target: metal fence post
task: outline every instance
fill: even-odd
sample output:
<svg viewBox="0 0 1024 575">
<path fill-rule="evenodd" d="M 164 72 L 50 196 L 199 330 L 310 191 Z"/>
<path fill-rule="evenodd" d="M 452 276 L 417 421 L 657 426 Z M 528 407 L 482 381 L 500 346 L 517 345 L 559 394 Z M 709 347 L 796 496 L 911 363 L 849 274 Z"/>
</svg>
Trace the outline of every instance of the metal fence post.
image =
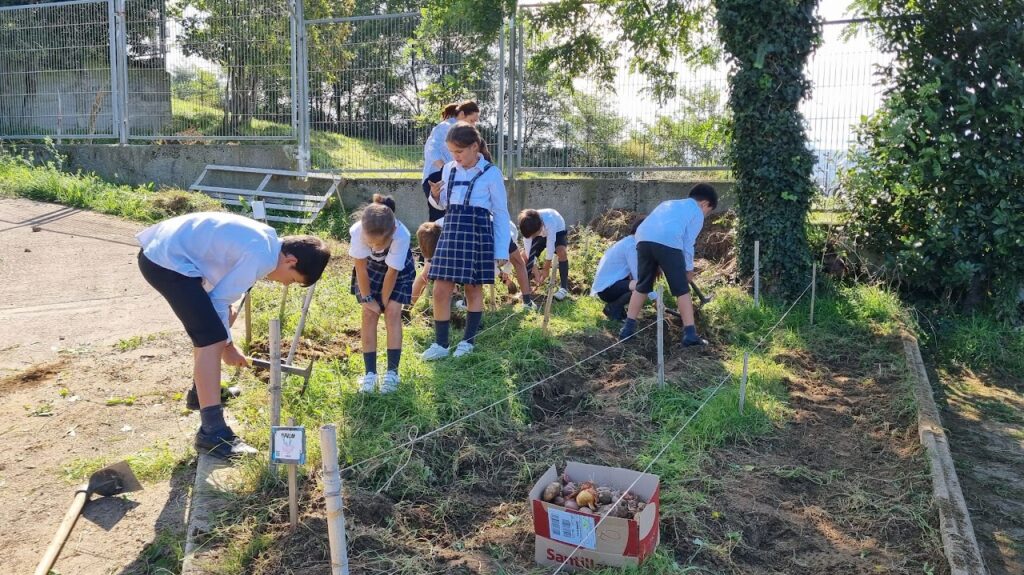
<svg viewBox="0 0 1024 575">
<path fill-rule="evenodd" d="M 518 101 L 519 107 L 519 111 L 517 115 L 518 127 L 518 140 L 516 148 L 516 156 L 515 160 L 516 170 L 521 169 L 522 165 L 522 153 L 523 145 L 522 138 L 525 133 L 524 127 L 525 99 L 525 58 L 526 60 L 524 33 L 521 19 L 518 23 L 518 36 L 519 46 L 518 75 L 519 95 Z"/>
<path fill-rule="evenodd" d="M 294 6 L 297 44 L 298 52 L 296 59 L 297 76 L 296 81 L 296 92 L 294 96 L 298 102 L 297 111 L 297 131 L 298 149 L 297 156 L 298 172 L 306 173 L 311 167 L 310 116 L 308 96 L 309 73 L 307 24 L 304 15 L 304 7 L 303 0 L 294 0 Z"/>
<path fill-rule="evenodd" d="M 111 78 L 116 82 L 116 90 L 112 88 L 112 97 L 116 97 L 117 101 L 116 106 L 112 100 L 113 121 L 115 125 L 115 131 L 120 145 L 127 145 L 129 133 L 128 88 L 127 48 L 126 11 L 125 0 L 113 0 L 114 4 L 113 10 L 115 31 L 114 35 L 116 66 L 116 75 Z"/>
<path fill-rule="evenodd" d="M 499 84 L 497 102 L 498 102 L 497 123 L 497 156 L 499 164 L 499 168 L 503 174 L 507 172 L 505 157 L 505 144 L 504 123 L 506 87 L 505 37 L 507 29 L 507 20 L 503 19 L 499 35 L 498 79 Z"/>
<path fill-rule="evenodd" d="M 516 143 L 517 93 L 517 74 L 518 42 L 516 16 L 514 12 L 510 17 L 508 29 L 509 39 L 509 64 L 506 72 L 509 76 L 509 102 L 507 110 L 508 115 L 507 138 L 507 146 L 505 150 L 505 166 L 502 171 L 513 183 L 516 178 L 516 168 L 512 159 Z"/>
</svg>

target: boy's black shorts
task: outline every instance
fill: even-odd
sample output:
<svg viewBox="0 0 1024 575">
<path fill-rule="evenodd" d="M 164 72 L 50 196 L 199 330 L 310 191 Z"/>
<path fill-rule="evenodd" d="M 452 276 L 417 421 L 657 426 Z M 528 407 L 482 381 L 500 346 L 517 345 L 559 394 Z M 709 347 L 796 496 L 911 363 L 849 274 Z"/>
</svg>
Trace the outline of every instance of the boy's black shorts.
<svg viewBox="0 0 1024 575">
<path fill-rule="evenodd" d="M 532 239 L 530 252 L 528 255 L 528 267 L 532 268 L 534 262 L 547 247 L 546 241 L 546 237 L 538 235 Z M 555 233 L 555 247 L 568 245 L 567 238 L 567 231 L 563 230 Z"/>
<path fill-rule="evenodd" d="M 145 280 L 165 298 L 180 321 L 191 339 L 194 347 L 203 347 L 227 340 L 228 335 L 220 317 L 217 313 L 209 296 L 203 287 L 203 278 L 193 278 L 162 267 L 149 260 L 140 249 L 138 257 L 139 268 Z"/>
<path fill-rule="evenodd" d="M 614 303 L 627 293 L 631 293 L 629 286 L 631 279 L 627 277 L 612 284 L 597 294 L 600 299 L 606 303 Z"/>
<path fill-rule="evenodd" d="M 636 247 L 638 259 L 638 281 L 635 290 L 642 293 L 650 293 L 653 289 L 659 269 L 665 275 L 671 295 L 678 297 L 689 293 L 690 289 L 687 274 L 685 258 L 681 250 L 654 242 L 638 242 Z"/>
</svg>

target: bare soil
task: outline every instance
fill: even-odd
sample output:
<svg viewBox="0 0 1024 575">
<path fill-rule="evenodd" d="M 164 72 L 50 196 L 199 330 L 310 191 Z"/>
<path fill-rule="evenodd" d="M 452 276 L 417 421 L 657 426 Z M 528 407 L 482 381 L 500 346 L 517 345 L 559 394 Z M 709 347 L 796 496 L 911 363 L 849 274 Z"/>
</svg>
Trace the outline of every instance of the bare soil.
<svg viewBox="0 0 1024 575">
<path fill-rule="evenodd" d="M 0 564 L 4 573 L 31 573 L 61 521 L 77 487 L 68 474 L 83 465 L 110 462 L 149 450 L 167 449 L 182 454 L 171 480 L 145 481 L 143 491 L 119 497 L 95 500 L 87 505 L 55 567 L 55 572 L 80 574 L 149 573 L 153 564 L 161 559 L 159 547 L 149 545 L 160 537 L 183 538 L 185 508 L 191 480 L 187 450 L 199 418 L 183 412 L 183 401 L 174 397 L 190 385 L 191 347 L 182 332 L 148 337 L 178 326 L 168 306 L 142 279 L 134 262 L 138 247 L 132 236 L 141 226 L 114 218 L 55 205 L 22 200 L 0 199 L 0 273 L 3 277 L 0 312 L 0 436 L 11 453 L 0 464 Z M 126 351 L 118 351 L 113 344 L 140 335 Z M 108 400 L 133 398 L 133 405 L 107 405 Z"/>
<path fill-rule="evenodd" d="M 942 421 L 949 431 L 949 441 L 957 472 L 987 569 L 991 575 L 1013 575 L 1024 573 L 1024 490 L 1021 479 L 1024 475 L 1024 381 L 1013 375 L 941 369 L 932 381 L 940 382 L 944 401 L 940 404 Z"/>
</svg>

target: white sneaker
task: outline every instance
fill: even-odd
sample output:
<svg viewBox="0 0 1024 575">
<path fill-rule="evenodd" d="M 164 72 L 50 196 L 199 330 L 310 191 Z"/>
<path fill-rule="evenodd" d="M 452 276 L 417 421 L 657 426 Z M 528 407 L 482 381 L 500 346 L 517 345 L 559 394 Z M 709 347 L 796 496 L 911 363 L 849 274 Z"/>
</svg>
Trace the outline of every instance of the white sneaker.
<svg viewBox="0 0 1024 575">
<path fill-rule="evenodd" d="M 388 370 L 384 375 L 381 381 L 380 388 L 380 392 L 384 394 L 391 393 L 397 391 L 400 383 L 400 377 L 394 370 Z"/>
<path fill-rule="evenodd" d="M 467 306 L 465 300 L 456 300 L 454 305 L 455 309 L 462 310 L 464 311 L 467 310 Z"/>
<path fill-rule="evenodd" d="M 558 301 L 563 301 L 569 296 L 569 292 L 564 288 L 560 287 L 553 295 L 554 299 Z"/>
<path fill-rule="evenodd" d="M 358 378 L 358 391 L 361 393 L 372 393 L 376 391 L 377 377 L 377 373 L 368 373 Z"/>
<path fill-rule="evenodd" d="M 436 342 L 431 344 L 431 346 L 421 354 L 421 359 L 427 361 L 431 361 L 443 358 L 448 357 L 449 353 L 448 349 L 440 346 Z"/>
<path fill-rule="evenodd" d="M 540 306 L 534 301 L 530 301 L 522 303 L 524 311 L 532 312 L 536 312 L 540 310 Z"/>
<path fill-rule="evenodd" d="M 453 352 L 453 357 L 461 357 L 466 355 L 473 351 L 474 345 L 464 340 L 459 342 L 454 353 Z"/>
</svg>

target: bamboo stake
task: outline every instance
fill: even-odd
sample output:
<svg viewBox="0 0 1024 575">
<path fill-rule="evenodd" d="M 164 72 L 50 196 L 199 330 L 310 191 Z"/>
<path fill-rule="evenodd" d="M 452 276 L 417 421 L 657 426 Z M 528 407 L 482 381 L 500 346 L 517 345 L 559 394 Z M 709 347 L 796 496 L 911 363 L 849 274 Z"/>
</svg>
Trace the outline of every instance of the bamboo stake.
<svg viewBox="0 0 1024 575">
<path fill-rule="evenodd" d="M 250 356 L 251 354 L 252 315 L 251 292 L 247 292 L 244 301 L 245 327 L 245 353 Z"/>
<path fill-rule="evenodd" d="M 744 411 L 746 391 L 748 379 L 749 352 L 744 352 L 743 367 L 740 385 L 739 400 L 739 413 L 742 415 Z"/>
<path fill-rule="evenodd" d="M 659 387 L 664 387 L 665 383 L 664 348 L 664 327 L 665 311 L 663 299 L 663 287 L 659 284 L 656 288 L 657 300 L 656 299 L 657 318 L 657 346 L 658 360 L 657 375 Z"/>
<path fill-rule="evenodd" d="M 328 530 L 330 549 L 332 575 L 348 575 L 349 569 L 347 553 L 342 491 L 342 483 L 339 471 L 336 429 L 334 424 L 328 424 L 321 427 L 321 447 Z"/>
<path fill-rule="evenodd" d="M 286 304 L 288 296 L 289 290 L 290 285 L 285 285 L 283 289 L 279 309 L 279 319 L 281 323 L 283 323 L 286 309 Z"/>
<path fill-rule="evenodd" d="M 548 334 L 548 327 L 553 296 L 555 279 L 554 267 L 553 264 L 549 274 L 549 279 L 547 289 L 546 303 L 545 303 L 543 323 L 542 329 L 545 336 Z"/>
<path fill-rule="evenodd" d="M 290 529 L 294 531 L 298 525 L 297 479 L 297 464 L 288 464 L 288 471 L 289 509 L 290 525 Z M 295 421 L 294 417 L 289 417 L 289 426 L 295 426 Z"/>
<path fill-rule="evenodd" d="M 288 352 L 286 363 L 292 365 L 306 321 L 308 312 L 314 292 L 315 284 L 307 289 L 303 303 L 299 321 Z"/>
<path fill-rule="evenodd" d="M 271 319 L 269 323 L 270 333 L 270 382 L 269 386 L 270 398 L 270 426 L 280 426 L 281 404 L 281 362 L 280 339 L 280 321 L 277 319 Z M 276 472 L 276 464 L 270 463 L 270 469 L 271 473 Z"/>
<path fill-rule="evenodd" d="M 814 317 L 816 297 L 816 280 L 817 262 L 812 265 L 812 275 L 811 292 L 810 309 L 809 324 L 812 325 L 814 324 Z"/>
<path fill-rule="evenodd" d="M 759 307 L 760 293 L 760 272 L 759 249 L 759 241 L 755 239 L 754 246 L 754 305 Z"/>
</svg>

